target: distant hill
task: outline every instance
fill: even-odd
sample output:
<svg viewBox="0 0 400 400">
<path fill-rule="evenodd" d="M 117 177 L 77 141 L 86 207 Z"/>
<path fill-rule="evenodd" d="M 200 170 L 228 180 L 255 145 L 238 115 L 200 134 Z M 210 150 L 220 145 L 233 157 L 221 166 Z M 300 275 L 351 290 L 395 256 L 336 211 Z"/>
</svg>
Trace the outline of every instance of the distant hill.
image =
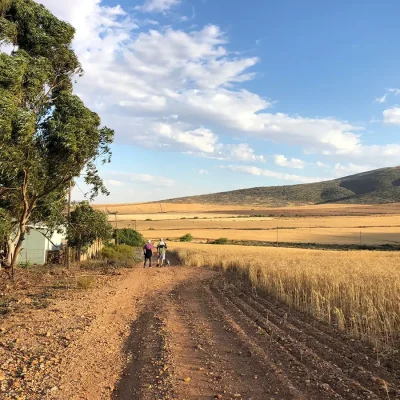
<svg viewBox="0 0 400 400">
<path fill-rule="evenodd" d="M 267 187 L 258 187 L 204 195 L 166 200 L 165 202 L 175 203 L 239 204 L 246 204 L 280 206 L 308 204 L 339 203 L 370 204 L 376 204 L 400 202 L 400 166 L 380 169 L 328 181 L 307 184 Z"/>
</svg>

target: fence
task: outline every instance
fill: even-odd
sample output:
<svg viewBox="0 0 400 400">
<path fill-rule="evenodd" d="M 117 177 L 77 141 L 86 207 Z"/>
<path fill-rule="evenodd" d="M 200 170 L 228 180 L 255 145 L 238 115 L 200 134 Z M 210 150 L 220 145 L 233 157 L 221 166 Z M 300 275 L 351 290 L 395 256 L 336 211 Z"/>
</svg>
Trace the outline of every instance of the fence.
<svg viewBox="0 0 400 400">
<path fill-rule="evenodd" d="M 85 261 L 89 259 L 95 259 L 99 257 L 101 251 L 104 247 L 104 244 L 102 240 L 98 239 L 91 245 L 85 253 L 78 254 L 80 253 L 75 249 L 70 249 L 70 258 L 71 262 L 80 262 Z"/>
</svg>

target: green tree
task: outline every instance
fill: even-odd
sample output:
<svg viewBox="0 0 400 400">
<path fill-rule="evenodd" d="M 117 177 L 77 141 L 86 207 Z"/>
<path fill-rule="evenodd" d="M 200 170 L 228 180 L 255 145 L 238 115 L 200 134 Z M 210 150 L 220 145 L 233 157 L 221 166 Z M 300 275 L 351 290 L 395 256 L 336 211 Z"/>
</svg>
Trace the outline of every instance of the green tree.
<svg viewBox="0 0 400 400">
<path fill-rule="evenodd" d="M 101 128 L 100 117 L 85 106 L 79 97 L 73 94 L 73 79 L 83 73 L 81 66 L 71 46 L 75 30 L 70 24 L 59 20 L 44 7 L 32 0 L 0 0 L 0 45 L 9 44 L 15 49 L 10 54 L 0 53 L 0 193 L 0 208 L 5 208 L 15 222 L 16 237 L 12 265 L 14 270 L 29 223 L 40 222 L 56 226 L 62 222 L 61 212 L 65 205 L 66 192 L 73 178 L 79 176 L 84 168 L 86 183 L 91 186 L 91 196 L 95 196 L 100 192 L 107 193 L 96 167 L 95 160 L 100 159 L 103 163 L 111 161 L 110 146 L 113 139 L 113 131 L 105 127 Z"/>
<path fill-rule="evenodd" d="M 12 222 L 10 217 L 8 213 L 4 209 L 0 209 L 0 245 L 5 244 L 3 243 L 8 243 L 9 238 L 12 232 Z"/>
<path fill-rule="evenodd" d="M 79 203 L 72 212 L 68 221 L 67 236 L 68 243 L 71 247 L 76 248 L 79 254 L 86 251 L 97 239 L 100 239 L 106 241 L 112 238 L 113 230 L 112 226 L 108 221 L 108 216 L 106 213 L 93 209 L 88 202 Z"/>
<path fill-rule="evenodd" d="M 139 247 L 144 245 L 145 241 L 141 233 L 129 228 L 123 228 L 125 229 L 120 229 L 116 231 L 116 234 L 114 234 L 115 239 L 117 233 L 118 237 L 118 241 L 120 244 L 124 244 L 135 247 Z"/>
</svg>

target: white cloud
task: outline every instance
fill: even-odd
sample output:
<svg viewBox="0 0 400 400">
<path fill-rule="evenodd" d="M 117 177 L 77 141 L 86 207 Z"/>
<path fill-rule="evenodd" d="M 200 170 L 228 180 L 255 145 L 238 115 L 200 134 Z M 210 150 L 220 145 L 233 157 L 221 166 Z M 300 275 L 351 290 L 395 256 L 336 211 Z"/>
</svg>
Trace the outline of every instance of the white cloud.
<svg viewBox="0 0 400 400">
<path fill-rule="evenodd" d="M 257 176 L 261 176 L 273 178 L 277 179 L 282 180 L 292 181 L 298 183 L 308 183 L 320 181 L 325 179 L 313 177 L 307 177 L 290 174 L 282 173 L 270 170 L 264 169 L 259 168 L 254 166 L 237 165 L 231 165 L 227 166 L 221 166 L 221 168 L 227 169 L 233 172 L 243 173 L 252 175 Z"/>
<path fill-rule="evenodd" d="M 251 162 L 259 161 L 260 162 L 264 162 L 264 157 L 261 155 L 256 155 L 254 150 L 246 143 L 234 145 L 233 144 L 223 145 L 222 146 L 221 154 L 223 159 L 240 161 Z"/>
<path fill-rule="evenodd" d="M 317 161 L 316 164 L 318 167 L 323 168 L 327 168 L 328 166 L 328 165 L 319 161 Z"/>
<path fill-rule="evenodd" d="M 400 108 L 398 107 L 392 107 L 394 108 L 387 109 L 383 111 L 384 122 L 385 124 L 389 124 L 400 125 Z"/>
<path fill-rule="evenodd" d="M 113 186 L 120 186 L 132 183 L 149 184 L 151 189 L 151 187 L 172 187 L 177 183 L 173 180 L 168 178 L 163 177 L 162 175 L 158 176 L 148 174 L 144 174 L 125 172 L 117 171 L 113 171 L 105 175 L 113 177 L 115 179 L 107 179 L 106 182 L 119 182 L 120 184 Z"/>
<path fill-rule="evenodd" d="M 335 175 L 338 177 L 342 177 L 346 175 L 349 175 L 356 174 L 368 171 L 372 169 L 371 165 L 358 165 L 351 163 L 346 164 L 346 165 L 338 163 L 334 166 Z"/>
<path fill-rule="evenodd" d="M 110 180 L 105 180 L 104 182 L 106 186 L 107 188 L 107 186 L 120 187 L 124 185 L 124 183 L 120 181 L 116 180 L 108 179 Z"/>
<path fill-rule="evenodd" d="M 389 95 L 393 95 L 396 96 L 400 95 L 400 89 L 396 88 L 388 88 L 390 89 L 386 89 L 386 91 L 384 95 L 375 99 L 375 102 L 382 104 L 386 102 Z"/>
<path fill-rule="evenodd" d="M 288 159 L 283 155 L 277 155 L 273 158 L 275 159 L 275 164 L 282 167 L 286 167 L 298 169 L 304 169 L 307 163 L 306 162 L 299 159 L 294 158 Z"/>
<path fill-rule="evenodd" d="M 196 170 L 194 168 L 194 172 L 195 172 L 201 175 L 208 175 L 209 173 L 209 171 L 204 169 Z"/>
<path fill-rule="evenodd" d="M 376 102 L 381 104 L 386 102 L 387 97 L 387 93 L 381 97 L 376 98 L 375 101 Z"/>
<path fill-rule="evenodd" d="M 242 88 L 241 83 L 254 78 L 250 68 L 257 64 L 259 58 L 240 56 L 228 50 L 227 38 L 218 26 L 212 25 L 186 31 L 165 27 L 134 19 L 121 6 L 111 7 L 104 6 L 101 0 L 72 0 L 65 2 L 54 0 L 42 0 L 56 15 L 71 22 L 77 29 L 74 47 L 86 73 L 76 86 L 76 90 L 88 106 L 99 113 L 103 122 L 116 130 L 116 142 L 154 148 L 167 151 L 178 151 L 212 158 L 250 162 L 261 162 L 265 159 L 246 144 L 224 144 L 229 140 L 221 140 L 222 134 L 243 138 L 243 142 L 253 138 L 302 147 L 307 153 L 317 153 L 338 158 L 347 162 L 354 157 L 363 157 L 367 154 L 376 154 L 377 162 L 389 162 L 375 148 L 363 145 L 360 133 L 362 129 L 346 121 L 340 121 L 333 118 L 308 117 L 272 112 L 271 108 L 274 102 Z M 157 10 L 177 2 L 178 1 L 145 1 L 142 7 Z M 380 150 L 387 151 L 397 145 L 388 145 Z M 398 89 L 389 89 L 389 94 L 396 95 Z M 392 116 L 389 120 L 393 123 L 398 120 Z M 291 159 L 286 162 L 296 164 Z"/>
<path fill-rule="evenodd" d="M 144 4 L 140 6 L 135 7 L 135 8 L 144 12 L 151 12 L 158 13 L 167 11 L 171 8 L 176 6 L 180 4 L 181 0 L 146 0 Z"/>
<path fill-rule="evenodd" d="M 394 94 L 396 96 L 400 95 L 400 89 L 398 88 L 392 88 L 388 89 L 388 92 Z"/>
</svg>

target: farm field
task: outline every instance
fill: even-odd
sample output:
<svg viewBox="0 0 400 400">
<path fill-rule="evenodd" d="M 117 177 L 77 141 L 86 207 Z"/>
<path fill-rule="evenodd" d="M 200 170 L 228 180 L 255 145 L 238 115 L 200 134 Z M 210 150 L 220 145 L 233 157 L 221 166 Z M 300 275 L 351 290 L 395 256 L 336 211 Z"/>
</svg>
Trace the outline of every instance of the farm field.
<svg viewBox="0 0 400 400">
<path fill-rule="evenodd" d="M 199 267 L 203 266 L 216 267 L 228 272 L 238 273 L 237 279 L 244 275 L 254 287 L 264 290 L 270 295 L 292 307 L 308 313 L 320 319 L 332 324 L 356 337 L 366 339 L 375 344 L 381 343 L 383 347 L 400 347 L 400 304 L 398 300 L 400 293 L 400 263 L 399 252 L 350 252 L 241 246 L 223 245 L 211 245 L 187 243 L 171 243 L 170 247 L 176 250 L 184 265 Z"/>
<path fill-rule="evenodd" d="M 247 241 L 291 243 L 308 243 L 342 245 L 400 245 L 400 205 L 336 205 L 324 205 L 278 208 L 267 208 L 244 206 L 228 206 L 197 204 L 151 204 L 109 206 L 98 206 L 98 208 L 118 213 L 116 222 L 115 215 L 109 215 L 110 222 L 119 228 L 135 228 L 145 237 L 151 239 L 167 238 L 173 240 L 177 240 L 186 233 L 190 233 L 197 242 L 205 242 L 221 238 L 226 238 L 232 241 Z"/>
<path fill-rule="evenodd" d="M 166 219 L 186 217 L 190 215 L 204 217 L 227 215 L 227 216 L 244 215 L 249 216 L 257 214 L 270 214 L 277 216 L 284 214 L 288 216 L 304 216 L 355 215 L 379 215 L 383 214 L 394 215 L 400 215 L 400 203 L 382 204 L 327 204 L 298 206 L 278 207 L 271 207 L 248 204 L 240 205 L 229 205 L 197 203 L 186 204 L 162 202 L 163 203 L 114 204 L 99 204 L 94 207 L 106 212 L 118 213 L 118 219 L 122 220 L 127 219 L 131 216 L 139 220 L 143 220 L 147 218 L 151 215 L 155 218 L 160 219 Z"/>
<path fill-rule="evenodd" d="M 48 307 L 32 311 L 29 318 L 22 311 L 4 316 L 0 333 L 4 345 L 0 350 L 0 361 L 8 368 L 0 371 L 5 378 L 0 385 L 0 394 L 11 400 L 22 393 L 31 400 L 80 398 L 120 400 L 188 399 L 318 400 L 323 399 L 388 400 L 400 398 L 400 307 L 400 251 L 334 251 L 234 245 L 218 245 L 169 241 L 168 257 L 172 267 L 144 269 L 142 262 L 106 278 L 95 267 L 91 273 L 96 286 L 85 291 L 69 289 L 38 281 L 38 293 L 47 295 Z M 400 216 L 381 213 L 362 216 L 349 215 L 341 216 L 264 217 L 231 215 L 225 210 L 224 215 L 216 214 L 201 220 L 194 211 L 174 219 L 166 219 L 169 213 L 148 214 L 150 220 L 135 221 L 145 238 L 178 237 L 188 232 L 205 239 L 231 235 L 236 238 L 275 237 L 278 223 L 280 235 L 315 235 L 315 239 L 329 243 L 344 232 L 346 241 L 355 240 L 360 228 L 366 241 L 369 233 L 382 236 L 371 241 L 398 239 Z M 29 309 L 35 307 L 28 301 L 32 287 L 14 301 Z M 132 220 L 119 213 L 118 227 L 132 226 Z M 34 359 L 23 374 L 19 373 L 26 359 Z M 57 281 L 71 274 L 59 269 Z"/>
<path fill-rule="evenodd" d="M 190 233 L 193 237 L 195 241 L 206 242 L 210 240 L 215 240 L 219 238 L 226 238 L 233 241 L 251 241 L 287 243 L 309 243 L 330 244 L 347 245 L 351 244 L 374 245 L 400 245 L 400 228 L 394 227 L 387 227 L 349 228 L 273 228 L 262 230 L 258 230 L 253 228 L 245 229 L 197 229 L 193 227 L 179 230 L 172 229 L 166 230 L 139 230 L 144 236 L 155 240 L 159 238 L 166 238 L 170 240 L 177 240 L 186 233 Z"/>
<path fill-rule="evenodd" d="M 146 238 L 157 239 L 161 237 L 177 240 L 186 233 L 190 233 L 196 241 L 204 242 L 221 238 L 238 241 L 312 243 L 346 245 L 350 244 L 377 245 L 400 245 L 400 216 L 379 215 L 375 216 L 349 217 L 343 216 L 331 217 L 302 217 L 292 218 L 288 217 L 246 218 L 222 218 L 141 221 L 136 223 L 137 228 Z"/>
</svg>

